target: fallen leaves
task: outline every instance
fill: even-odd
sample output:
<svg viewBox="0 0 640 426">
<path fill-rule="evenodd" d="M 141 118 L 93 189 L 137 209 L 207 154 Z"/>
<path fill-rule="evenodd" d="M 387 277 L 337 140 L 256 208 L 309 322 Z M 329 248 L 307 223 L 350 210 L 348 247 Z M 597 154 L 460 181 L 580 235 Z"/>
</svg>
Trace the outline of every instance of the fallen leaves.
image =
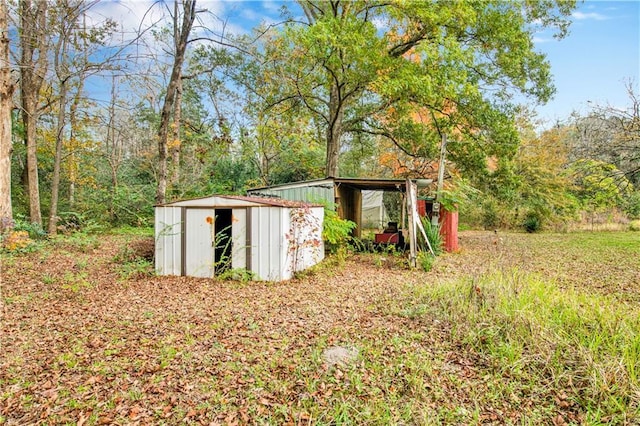
<svg viewBox="0 0 640 426">
<path fill-rule="evenodd" d="M 183 277 L 156 277 L 122 280 L 113 261 L 128 242 L 122 237 L 106 236 L 87 262 L 78 260 L 86 254 L 57 242 L 56 250 L 23 255 L 3 267 L 2 284 L 6 307 L 0 334 L 0 423 L 151 424 L 155 423 L 246 424 L 250 423 L 311 424 L 342 415 L 367 421 L 359 408 L 369 407 L 373 414 L 385 412 L 397 423 L 405 414 L 419 419 L 429 413 L 444 413 L 456 422 L 470 421 L 477 400 L 489 392 L 490 380 L 483 375 L 489 370 L 475 354 L 448 341 L 452 325 L 432 320 L 412 320 L 394 314 L 409 287 L 428 280 L 463 274 L 474 268 L 484 268 L 496 258 L 505 264 L 510 260 L 495 250 L 508 250 L 520 264 L 526 255 L 519 235 L 508 235 L 497 249 L 478 232 L 462 236 L 464 253 L 440 258 L 432 274 L 380 267 L 365 257 L 346 262 L 346 266 L 285 283 L 235 283 Z M 489 423 L 518 422 L 522 417 L 521 407 L 531 395 L 508 394 L 502 400 L 485 400 L 478 418 Z M 580 422 L 579 411 L 565 392 L 550 390 L 550 398 L 537 400 L 557 410 L 545 422 Z M 322 360 L 322 350 L 341 345 L 360 348 L 356 363 L 330 368 Z M 80 273 L 91 285 L 72 290 L 66 287 L 70 271 L 76 278 Z"/>
</svg>

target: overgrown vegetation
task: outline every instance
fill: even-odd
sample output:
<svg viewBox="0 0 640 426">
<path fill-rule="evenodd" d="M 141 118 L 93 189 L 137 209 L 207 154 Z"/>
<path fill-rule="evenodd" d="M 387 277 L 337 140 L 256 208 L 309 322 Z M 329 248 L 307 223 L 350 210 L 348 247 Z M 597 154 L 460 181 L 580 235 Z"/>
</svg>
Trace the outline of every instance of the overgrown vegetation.
<svg viewBox="0 0 640 426">
<path fill-rule="evenodd" d="M 513 400 L 521 400 L 550 398 L 569 411 L 576 411 L 581 414 L 574 420 L 588 424 L 627 424 L 637 420 L 640 407 L 640 312 L 636 306 L 617 303 L 611 298 L 564 290 L 538 276 L 512 269 L 450 282 L 420 286 L 415 289 L 412 297 L 415 304 L 405 310 L 405 315 L 415 318 L 435 318 L 451 325 L 447 333 L 454 342 L 476 356 L 476 361 L 492 376 L 487 380 L 495 396 Z M 537 423 L 545 417 L 546 407 L 533 407 L 529 419 Z"/>
<path fill-rule="evenodd" d="M 341 249 L 344 249 L 349 240 L 352 230 L 356 228 L 356 223 L 345 219 L 340 218 L 334 207 L 336 206 L 326 206 L 324 209 L 324 218 L 322 236 L 330 251 L 334 252 L 334 253 Z"/>
<path fill-rule="evenodd" d="M 397 260 L 395 253 L 364 255 L 337 262 L 334 258 L 286 283 L 266 283 L 125 274 L 114 265 L 134 263 L 152 253 L 152 237 L 121 232 L 116 235 L 101 235 L 95 248 L 80 246 L 68 237 L 44 244 L 38 252 L 18 253 L 3 261 L 2 300 L 5 306 L 0 344 L 4 349 L 0 371 L 0 422 L 28 424 L 44 420 L 51 423 L 162 423 L 197 422 L 282 424 L 289 421 L 316 424 L 477 424 L 637 424 L 638 418 L 640 336 L 639 316 L 640 286 L 636 278 L 640 265 L 636 233 L 517 234 L 486 232 L 464 232 L 461 253 L 440 256 L 429 273 L 388 267 Z M 337 345 L 358 348 L 359 355 L 351 365 L 328 367 L 322 351 Z"/>
</svg>

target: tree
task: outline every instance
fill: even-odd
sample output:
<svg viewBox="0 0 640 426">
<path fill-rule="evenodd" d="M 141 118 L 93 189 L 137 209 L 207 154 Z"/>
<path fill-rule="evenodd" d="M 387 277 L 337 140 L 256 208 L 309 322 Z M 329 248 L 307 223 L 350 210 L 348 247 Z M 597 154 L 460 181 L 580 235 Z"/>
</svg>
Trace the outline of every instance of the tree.
<svg viewBox="0 0 640 426">
<path fill-rule="evenodd" d="M 538 27 L 555 27 L 559 38 L 565 34 L 575 1 L 517 2 L 491 1 L 482 2 L 326 1 L 299 1 L 305 17 L 304 22 L 290 21 L 281 32 L 268 35 L 264 45 L 264 83 L 260 88 L 266 106 L 274 115 L 303 108 L 315 115 L 324 125 L 326 146 L 326 176 L 337 176 L 342 139 L 345 134 L 366 133 L 389 138 L 400 148 L 413 155 L 429 152 L 440 142 L 440 133 L 459 128 L 461 137 L 451 143 L 451 157 L 461 167 L 476 168 L 487 155 L 513 155 L 517 147 L 517 132 L 514 124 L 513 93 L 519 93 L 544 103 L 553 93 L 548 63 L 543 55 L 534 51 L 533 34 Z M 409 152 L 408 142 L 422 141 L 417 152 Z M 419 110 L 428 120 L 416 121 L 412 114 Z"/>
<path fill-rule="evenodd" d="M 173 23 L 174 44 L 175 50 L 173 60 L 173 65 L 170 79 L 168 84 L 164 101 L 161 113 L 158 135 L 158 151 L 159 155 L 158 162 L 158 185 L 156 197 L 156 202 L 160 204 L 165 202 L 166 198 L 168 171 L 168 139 L 171 114 L 175 107 L 175 102 L 176 96 L 182 75 L 182 67 L 185 57 L 186 48 L 188 43 L 189 37 L 196 15 L 196 0 L 181 0 L 182 12 L 182 23 L 179 22 L 180 14 L 180 8 L 177 0 L 174 4 Z"/>
<path fill-rule="evenodd" d="M 593 218 L 596 213 L 623 207 L 625 198 L 631 193 L 632 186 L 623 175 L 621 178 L 619 172 L 615 165 L 598 160 L 586 159 L 581 159 L 572 164 L 571 170 L 575 183 L 574 193 L 578 199 L 582 204 L 583 209 Z"/>
<path fill-rule="evenodd" d="M 27 151 L 27 174 L 30 216 L 31 222 L 42 226 L 38 171 L 36 130 L 39 114 L 38 104 L 41 90 L 46 74 L 48 63 L 49 42 L 46 25 L 48 2 L 44 1 L 19 0 L 20 24 L 19 28 L 20 48 L 20 58 L 18 63 L 20 70 L 20 85 L 21 107 L 25 143 Z"/>
<path fill-rule="evenodd" d="M 624 176 L 625 179 L 617 179 L 620 183 L 628 181 L 636 186 L 640 186 L 640 95 L 634 87 L 634 83 L 630 81 L 626 83 L 626 87 L 630 103 L 625 109 L 611 106 L 594 105 L 590 113 L 586 117 L 575 116 L 571 124 L 573 128 L 572 147 L 572 156 L 573 160 L 584 159 L 592 159 L 614 164 L 618 170 L 618 177 Z"/>
<path fill-rule="evenodd" d="M 13 103 L 12 95 L 13 97 L 14 86 L 11 77 L 11 73 L 9 57 L 8 14 L 6 2 L 0 3 L 0 233 L 8 226 L 12 223 L 11 178 L 12 126 L 11 114 Z"/>
<path fill-rule="evenodd" d="M 56 137 L 53 177 L 51 187 L 51 202 L 49 215 L 48 230 L 49 234 L 55 235 L 57 228 L 58 201 L 59 197 L 63 150 L 66 139 L 75 146 L 78 133 L 78 106 L 80 102 L 85 81 L 88 72 L 101 69 L 111 58 L 107 58 L 101 63 L 94 63 L 88 59 L 95 47 L 104 45 L 104 40 L 111 32 L 114 27 L 113 21 L 109 20 L 88 30 L 84 19 L 88 9 L 95 4 L 77 0 L 59 0 L 55 9 L 51 14 L 55 20 L 52 27 L 57 29 L 57 37 L 53 49 L 53 68 L 58 86 Z M 69 98 L 73 89 L 77 92 L 69 106 Z M 75 190 L 75 180 L 72 180 L 72 189 Z M 72 191 L 69 197 L 74 197 Z"/>
<path fill-rule="evenodd" d="M 522 143 L 513 160 L 513 174 L 517 182 L 517 196 L 510 207 L 517 212 L 516 221 L 532 221 L 540 226 L 546 222 L 563 221 L 571 218 L 577 209 L 577 204 L 571 195 L 572 183 L 569 171 L 567 128 L 552 128 L 537 136 L 534 132 L 531 125 L 528 121 L 525 127 L 521 127 Z"/>
</svg>

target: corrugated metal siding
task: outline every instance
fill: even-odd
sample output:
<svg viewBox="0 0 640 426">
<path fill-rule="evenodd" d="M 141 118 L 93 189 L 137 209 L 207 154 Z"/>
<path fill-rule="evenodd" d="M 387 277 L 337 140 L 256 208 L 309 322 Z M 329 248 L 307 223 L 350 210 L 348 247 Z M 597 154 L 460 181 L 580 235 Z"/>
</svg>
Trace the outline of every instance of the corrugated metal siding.
<svg viewBox="0 0 640 426">
<path fill-rule="evenodd" d="M 233 209 L 232 214 L 232 269 L 240 269 L 247 268 L 247 209 Z"/>
<path fill-rule="evenodd" d="M 160 275 L 181 275 L 182 233 L 182 219 L 181 215 L 182 209 L 178 207 L 155 207 L 155 236 L 156 240 L 155 249 L 155 266 L 156 272 Z"/>
<path fill-rule="evenodd" d="M 215 211 L 213 208 L 186 208 L 186 216 L 185 225 L 186 233 L 185 246 L 185 275 L 194 277 L 211 278 L 214 274 L 215 250 L 213 246 L 215 227 L 214 229 Z"/>
<path fill-rule="evenodd" d="M 334 192 L 333 187 L 319 186 L 306 186 L 308 187 L 284 188 L 268 188 L 253 192 L 249 189 L 248 194 L 254 194 L 267 195 L 281 198 L 289 200 L 310 202 L 313 203 L 334 203 Z"/>
<path fill-rule="evenodd" d="M 282 215 L 289 209 L 274 207 L 254 207 L 251 213 L 251 270 L 262 280 L 272 280 L 277 281 L 283 279 L 280 272 L 280 267 L 283 263 L 281 257 L 283 235 L 282 224 Z"/>
</svg>

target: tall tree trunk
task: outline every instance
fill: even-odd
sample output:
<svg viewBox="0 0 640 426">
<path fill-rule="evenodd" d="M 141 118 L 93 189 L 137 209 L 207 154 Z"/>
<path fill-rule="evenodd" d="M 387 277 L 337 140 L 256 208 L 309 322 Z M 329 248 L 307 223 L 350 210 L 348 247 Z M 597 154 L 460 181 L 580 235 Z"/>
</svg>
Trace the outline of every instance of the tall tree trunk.
<svg viewBox="0 0 640 426">
<path fill-rule="evenodd" d="M 159 154 L 158 181 L 158 185 L 156 197 L 156 203 L 161 204 L 166 202 L 168 154 L 168 133 L 170 121 L 176 95 L 178 83 L 181 77 L 181 72 L 189 36 L 195 17 L 195 12 L 196 0 L 182 0 L 182 23 L 180 28 L 178 28 L 179 9 L 177 0 L 174 9 L 174 33 L 175 53 L 174 62 L 161 114 L 161 118 L 158 133 L 158 150 Z"/>
<path fill-rule="evenodd" d="M 70 107 L 69 116 L 70 129 L 69 144 L 70 151 L 69 154 L 69 206 L 73 209 L 75 202 L 75 195 L 77 176 L 78 167 L 76 155 L 76 151 L 78 148 L 77 134 L 78 136 L 78 116 L 77 112 L 81 98 L 84 85 L 84 76 L 81 76 L 78 88 Z"/>
<path fill-rule="evenodd" d="M 57 230 L 57 213 L 59 193 L 60 175 L 61 165 L 62 159 L 63 143 L 65 123 L 66 95 L 67 90 L 66 83 L 63 82 L 60 88 L 60 93 L 57 130 L 56 137 L 56 141 L 53 176 L 51 192 L 51 202 L 48 229 L 48 233 L 51 235 L 55 235 Z"/>
<path fill-rule="evenodd" d="M 181 107 L 183 91 L 183 84 L 181 74 L 176 88 L 176 96 L 174 104 L 173 125 L 173 139 L 171 143 L 172 171 L 170 182 L 170 186 L 174 187 L 179 184 L 180 174 L 180 163 L 181 145 L 182 143 L 180 134 L 181 126 L 182 107 Z"/>
<path fill-rule="evenodd" d="M 60 36 L 56 46 L 56 51 L 54 59 L 56 73 L 60 82 L 59 93 L 56 139 L 53 176 L 51 191 L 51 201 L 48 228 L 48 233 L 54 236 L 57 232 L 57 216 L 59 193 L 64 133 L 66 122 L 67 86 L 67 82 L 69 77 L 66 63 L 67 59 L 67 43 L 68 35 L 66 32 L 66 24 L 62 21 Z"/>
<path fill-rule="evenodd" d="M 338 177 L 338 165 L 340 146 L 340 141 L 342 134 L 342 125 L 344 114 L 343 103 L 340 97 L 340 90 L 336 83 L 332 83 L 329 102 L 329 121 L 326 132 L 326 166 L 325 173 L 326 177 Z"/>
<path fill-rule="evenodd" d="M 43 1 L 20 0 L 20 40 L 21 50 L 20 65 L 21 75 L 20 82 L 22 114 L 27 155 L 28 190 L 31 222 L 42 226 L 42 219 L 40 203 L 37 154 L 36 128 L 38 117 L 38 101 L 47 66 L 46 12 L 48 3 Z"/>
<path fill-rule="evenodd" d="M 109 109 L 109 119 L 105 144 L 106 146 L 107 159 L 111 170 L 111 195 L 109 203 L 109 218 L 112 223 L 115 219 L 115 200 L 117 195 L 118 185 L 118 171 L 121 160 L 121 155 L 120 144 L 117 144 L 115 134 L 115 127 L 116 113 L 115 109 L 117 98 L 117 78 L 115 75 L 112 80 L 111 91 L 111 97 Z"/>
<path fill-rule="evenodd" d="M 14 87 L 11 78 L 9 55 L 8 20 L 7 4 L 3 0 L 0 4 L 0 232 L 12 225 L 11 180 L 11 163 L 12 141 L 11 122 L 12 98 Z"/>
</svg>

